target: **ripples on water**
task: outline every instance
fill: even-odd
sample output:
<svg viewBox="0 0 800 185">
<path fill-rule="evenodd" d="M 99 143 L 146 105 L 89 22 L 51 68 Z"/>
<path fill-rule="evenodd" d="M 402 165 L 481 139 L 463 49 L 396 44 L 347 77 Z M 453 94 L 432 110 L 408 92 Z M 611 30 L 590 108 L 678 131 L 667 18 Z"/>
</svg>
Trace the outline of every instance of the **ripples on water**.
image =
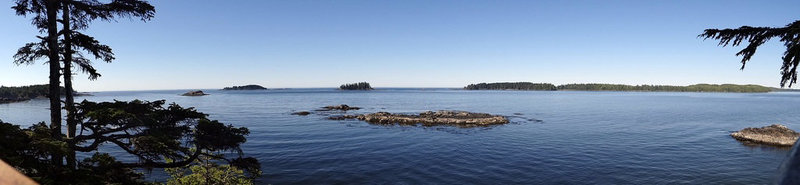
<svg viewBox="0 0 800 185">
<path fill-rule="evenodd" d="M 743 128 L 780 123 L 797 130 L 800 94 L 792 93 L 741 94 L 735 93 L 686 93 L 466 91 L 440 89 L 385 89 L 367 92 L 318 89 L 293 89 L 260 91 L 225 91 L 207 90 L 210 96 L 196 97 L 177 96 L 184 91 L 156 91 L 102 92 L 86 98 L 95 101 L 130 100 L 134 99 L 153 100 L 163 99 L 196 108 L 223 122 L 250 128 L 251 133 L 244 147 L 246 153 L 259 159 L 265 173 L 260 183 L 284 184 L 579 184 L 763 184 L 771 182 L 788 150 L 768 147 L 743 145 L 728 136 L 729 132 Z M 514 116 L 511 124 L 486 128 L 387 126 L 372 125 L 355 120 L 333 121 L 319 115 L 298 116 L 289 114 L 294 111 L 313 110 L 323 105 L 346 104 L 365 108 L 351 113 L 363 113 L 379 111 L 413 113 L 429 110 L 462 110 Z M 26 102 L 0 105 L 0 120 L 27 125 L 48 119 L 47 100 L 33 100 Z M 154 173 L 155 179 L 162 179 L 164 174 Z"/>
</svg>

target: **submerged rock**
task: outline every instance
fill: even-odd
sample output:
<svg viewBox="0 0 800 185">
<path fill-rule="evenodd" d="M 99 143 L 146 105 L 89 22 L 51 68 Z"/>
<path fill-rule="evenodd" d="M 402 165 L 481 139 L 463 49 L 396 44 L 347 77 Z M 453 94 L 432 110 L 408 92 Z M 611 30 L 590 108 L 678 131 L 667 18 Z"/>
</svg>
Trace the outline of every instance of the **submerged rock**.
<svg viewBox="0 0 800 185">
<path fill-rule="evenodd" d="M 800 133 L 794 131 L 790 129 L 783 125 L 777 124 L 772 125 L 759 128 L 746 128 L 736 132 L 731 133 L 730 135 L 737 140 L 756 143 L 771 145 L 782 146 L 792 146 L 797 140 L 799 136 L 800 138 Z"/>
<path fill-rule="evenodd" d="M 358 107 L 352 107 L 345 104 L 340 104 L 342 105 L 328 106 L 322 107 L 322 109 L 317 110 L 320 111 L 326 111 L 339 110 L 343 111 L 354 110 L 358 110 L 362 108 Z"/>
<path fill-rule="evenodd" d="M 207 95 L 209 94 L 205 94 L 203 91 L 197 90 L 199 91 L 190 91 L 186 93 L 182 94 L 182 96 L 202 96 Z"/>
<path fill-rule="evenodd" d="M 465 127 L 486 126 L 509 123 L 508 119 L 504 116 L 481 113 L 475 113 L 463 111 L 443 111 L 431 111 L 423 112 L 417 115 L 399 114 L 394 114 L 386 112 L 380 112 L 368 114 L 357 115 L 355 118 L 369 123 L 378 124 L 390 124 L 413 125 L 422 124 L 420 125 L 427 126 L 450 125 Z M 343 116 L 335 118 L 339 119 L 353 119 L 352 116 Z"/>
<path fill-rule="evenodd" d="M 310 112 L 306 111 L 302 111 L 298 112 L 291 113 L 292 115 L 296 115 L 305 116 L 311 114 Z"/>
</svg>

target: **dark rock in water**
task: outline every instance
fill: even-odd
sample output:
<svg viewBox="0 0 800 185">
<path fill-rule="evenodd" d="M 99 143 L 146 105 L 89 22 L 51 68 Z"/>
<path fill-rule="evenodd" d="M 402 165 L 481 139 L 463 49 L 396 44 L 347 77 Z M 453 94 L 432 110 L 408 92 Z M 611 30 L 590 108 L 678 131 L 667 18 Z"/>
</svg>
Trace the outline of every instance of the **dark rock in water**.
<svg viewBox="0 0 800 185">
<path fill-rule="evenodd" d="M 197 90 L 199 91 L 190 91 L 186 93 L 182 94 L 182 96 L 202 96 L 207 95 L 209 94 L 205 94 L 203 91 Z"/>
<path fill-rule="evenodd" d="M 800 133 L 794 131 L 790 129 L 783 125 L 775 124 L 769 126 L 758 128 L 746 128 L 736 132 L 729 134 L 734 138 L 741 141 L 757 143 L 769 145 L 784 146 L 792 146 L 797 140 L 799 136 L 800 138 Z"/>
<path fill-rule="evenodd" d="M 340 120 L 353 119 L 357 119 L 359 115 L 335 115 L 337 116 L 332 116 L 328 117 L 328 119 L 333 120 Z"/>
<path fill-rule="evenodd" d="M 320 111 L 326 111 L 339 110 L 343 111 L 354 110 L 358 110 L 362 108 L 358 107 L 352 107 L 345 104 L 340 104 L 342 105 L 328 106 L 322 107 L 322 109 L 317 110 Z"/>
<path fill-rule="evenodd" d="M 425 126 L 452 125 L 462 127 L 469 127 L 486 126 L 509 123 L 508 119 L 504 116 L 481 113 L 475 113 L 463 111 L 443 111 L 429 111 L 421 113 L 417 115 L 398 114 L 394 114 L 386 112 L 380 112 L 355 116 L 355 118 L 369 123 L 378 124 L 390 124 L 413 125 L 421 124 Z M 337 117 L 335 118 L 354 119 L 350 117 Z"/>
<path fill-rule="evenodd" d="M 222 89 L 224 90 L 267 90 L 267 88 L 263 87 L 263 86 L 251 84 L 251 85 L 238 86 L 226 87 Z"/>
<path fill-rule="evenodd" d="M 292 115 L 296 115 L 305 116 L 311 114 L 310 112 L 306 111 L 302 111 L 298 112 L 291 113 Z"/>
</svg>

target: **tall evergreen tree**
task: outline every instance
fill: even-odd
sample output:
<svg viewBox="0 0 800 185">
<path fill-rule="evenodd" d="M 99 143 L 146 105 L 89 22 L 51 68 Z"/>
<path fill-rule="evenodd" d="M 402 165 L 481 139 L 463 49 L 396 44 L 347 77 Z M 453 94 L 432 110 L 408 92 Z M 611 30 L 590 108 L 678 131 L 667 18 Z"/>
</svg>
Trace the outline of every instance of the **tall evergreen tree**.
<svg viewBox="0 0 800 185">
<path fill-rule="evenodd" d="M 786 49 L 782 58 L 783 62 L 781 74 L 782 74 L 780 85 L 783 87 L 788 83 L 790 88 L 793 84 L 797 82 L 797 68 L 800 63 L 800 19 L 783 27 L 758 27 L 744 26 L 734 29 L 707 29 L 697 37 L 708 38 L 719 40 L 718 45 L 725 47 L 729 45 L 734 46 L 738 46 L 744 42 L 748 43 L 746 47 L 738 52 L 735 56 L 742 56 L 742 65 L 741 69 L 744 69 L 746 62 L 750 60 L 752 56 L 756 53 L 757 48 L 768 41 L 773 38 L 778 38 L 783 42 Z"/>
<path fill-rule="evenodd" d="M 90 22 L 97 19 L 108 21 L 113 21 L 120 17 L 137 17 L 144 21 L 150 20 L 154 15 L 155 11 L 154 7 L 145 1 L 135 0 L 115 0 L 109 3 L 101 3 L 95 0 L 62 0 L 62 30 L 60 33 L 64 35 L 63 44 L 63 59 L 64 65 L 63 69 L 64 81 L 64 85 L 67 92 L 65 95 L 65 108 L 67 111 L 67 137 L 71 138 L 75 137 L 78 120 L 75 119 L 75 111 L 74 93 L 72 85 L 72 67 L 73 63 L 79 66 L 84 72 L 89 74 L 89 80 L 97 79 L 100 75 L 91 64 L 91 61 L 75 51 L 82 49 L 94 56 L 95 59 L 99 59 L 110 64 L 114 59 L 113 52 L 109 46 L 101 44 L 92 37 L 83 34 L 77 31 L 87 29 Z M 67 162 L 69 166 L 75 166 L 74 152 L 69 152 Z"/>
<path fill-rule="evenodd" d="M 49 66 L 49 92 L 48 96 L 50 101 L 50 128 L 54 130 L 61 130 L 61 119 L 60 84 L 60 70 L 61 70 L 59 53 L 57 17 L 59 10 L 60 4 L 59 0 L 16 0 L 13 8 L 17 15 L 25 16 L 32 15 L 32 24 L 39 29 L 40 33 L 46 32 L 47 36 L 38 36 L 41 42 L 30 44 L 30 43 L 20 49 L 15 56 L 15 63 L 29 63 L 46 56 Z M 54 154 L 51 159 L 53 164 L 60 165 L 62 162 L 62 157 L 58 154 Z M 52 132 L 53 139 L 61 140 L 61 132 Z M 30 49 L 38 49 L 38 51 L 33 51 Z"/>
</svg>

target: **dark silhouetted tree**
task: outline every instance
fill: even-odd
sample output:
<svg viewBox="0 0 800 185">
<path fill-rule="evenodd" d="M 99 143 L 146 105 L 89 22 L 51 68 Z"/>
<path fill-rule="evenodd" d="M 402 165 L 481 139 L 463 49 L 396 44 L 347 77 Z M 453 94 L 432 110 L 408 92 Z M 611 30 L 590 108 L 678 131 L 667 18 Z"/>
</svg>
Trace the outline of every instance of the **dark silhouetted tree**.
<svg viewBox="0 0 800 185">
<path fill-rule="evenodd" d="M 788 83 L 790 88 L 797 80 L 797 68 L 800 63 L 800 19 L 784 27 L 756 27 L 744 26 L 734 29 L 706 29 L 703 33 L 698 36 L 708 40 L 709 38 L 719 40 L 718 45 L 725 47 L 729 45 L 736 46 L 746 42 L 747 46 L 736 54 L 736 56 L 742 56 L 742 69 L 744 69 L 746 62 L 750 60 L 760 46 L 773 38 L 778 38 L 783 42 L 786 49 L 782 58 L 783 62 L 781 69 L 782 78 L 780 84 L 782 88 Z"/>
<path fill-rule="evenodd" d="M 46 32 L 47 36 L 37 36 L 42 41 L 31 44 L 30 43 L 19 49 L 17 54 L 14 57 L 16 63 L 30 63 L 43 57 L 47 57 L 49 66 L 49 84 L 50 116 L 50 128 L 54 130 L 60 130 L 61 126 L 61 105 L 59 93 L 60 89 L 60 74 L 61 70 L 59 53 L 58 38 L 57 15 L 59 11 L 60 4 L 59 0 L 16 0 L 13 8 L 17 15 L 24 16 L 33 15 L 32 24 L 39 29 L 40 33 Z M 62 157 L 58 154 L 54 154 L 51 159 L 53 163 L 58 165 L 62 163 Z M 52 132 L 52 139 L 61 140 L 61 132 Z"/>
<path fill-rule="evenodd" d="M 21 129 L 17 126 L 0 121 L 0 157 L 22 172 L 43 184 L 143 184 L 142 174 L 134 171 L 135 168 L 169 168 L 184 167 L 195 162 L 199 159 L 220 161 L 238 169 L 248 171 L 251 177 L 260 175 L 260 165 L 256 159 L 243 156 L 240 146 L 244 143 L 249 132 L 247 128 L 228 125 L 207 118 L 207 115 L 190 108 L 184 108 L 176 104 L 165 105 L 164 100 L 151 102 L 135 100 L 128 102 L 121 101 L 96 103 L 84 100 L 76 106 L 76 118 L 81 121 L 81 132 L 71 140 L 66 141 L 50 138 L 51 132 L 59 132 L 46 127 L 43 122 L 26 129 Z M 63 154 L 70 151 L 93 152 L 92 157 L 84 159 L 75 169 L 66 168 L 58 169 L 46 157 L 53 154 Z M 117 147 L 138 160 L 132 161 L 119 161 L 99 148 L 109 144 Z"/>
<path fill-rule="evenodd" d="M 135 0 L 115 0 L 105 4 L 95 0 L 62 0 L 62 19 L 60 20 L 63 26 L 60 34 L 63 34 L 63 66 L 64 84 L 67 91 L 65 95 L 65 108 L 67 111 L 67 138 L 71 138 L 75 136 L 76 129 L 78 122 L 74 117 L 75 107 L 74 97 L 72 83 L 72 65 L 75 64 L 84 72 L 89 74 L 89 80 L 94 80 L 101 76 L 92 65 L 90 60 L 86 58 L 80 53 L 75 51 L 83 50 L 94 57 L 108 63 L 112 62 L 114 58 L 112 50 L 109 46 L 101 44 L 92 37 L 82 34 L 77 30 L 83 30 L 88 28 L 90 22 L 94 20 L 99 19 L 106 21 L 113 21 L 121 17 L 137 17 L 144 21 L 150 20 L 154 15 L 155 11 L 154 7 L 145 1 Z M 67 163 L 71 166 L 75 165 L 74 151 L 68 156 Z"/>
</svg>

